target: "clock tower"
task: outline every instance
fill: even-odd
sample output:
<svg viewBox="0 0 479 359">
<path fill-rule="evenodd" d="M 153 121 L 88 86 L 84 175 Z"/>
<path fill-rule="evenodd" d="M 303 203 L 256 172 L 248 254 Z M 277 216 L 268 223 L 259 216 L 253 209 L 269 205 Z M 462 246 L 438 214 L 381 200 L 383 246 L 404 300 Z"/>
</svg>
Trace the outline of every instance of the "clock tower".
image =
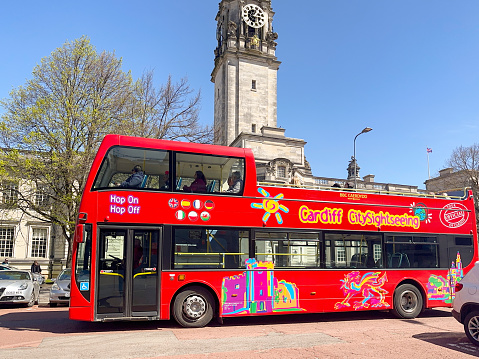
<svg viewBox="0 0 479 359">
<path fill-rule="evenodd" d="M 273 19 L 274 13 L 271 6 L 271 0 L 222 0 L 219 5 L 219 10 L 216 17 L 217 25 L 217 46 L 215 50 L 215 66 L 211 76 L 211 81 L 215 84 L 214 95 L 214 123 L 215 133 L 214 140 L 216 144 L 230 146 L 241 133 L 259 133 L 263 127 L 277 128 L 277 72 L 280 64 L 275 55 L 277 34 L 273 30 Z"/>
</svg>

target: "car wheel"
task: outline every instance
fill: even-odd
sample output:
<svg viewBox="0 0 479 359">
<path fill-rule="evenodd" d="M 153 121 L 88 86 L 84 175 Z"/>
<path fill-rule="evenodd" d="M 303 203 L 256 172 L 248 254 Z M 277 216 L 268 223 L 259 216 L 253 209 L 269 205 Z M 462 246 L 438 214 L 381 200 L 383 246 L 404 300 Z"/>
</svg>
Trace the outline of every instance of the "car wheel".
<svg viewBox="0 0 479 359">
<path fill-rule="evenodd" d="M 32 307 L 35 303 L 36 299 L 35 298 L 35 294 L 33 290 L 31 296 L 31 297 L 28 303 L 27 302 L 27 307 Z"/>
<path fill-rule="evenodd" d="M 466 334 L 468 338 L 474 345 L 479 346 L 479 311 L 473 311 L 466 316 L 464 322 L 464 329 Z"/>
<path fill-rule="evenodd" d="M 192 327 L 196 328 L 203 327 L 209 323 L 212 320 L 214 311 L 214 301 L 212 296 L 209 291 L 201 287 L 191 287 L 180 292 L 175 299 L 173 309 L 173 315 L 176 321 L 183 327 Z"/>
<path fill-rule="evenodd" d="M 423 308 L 423 298 L 420 292 L 416 286 L 409 284 L 404 284 L 395 289 L 393 301 L 393 314 L 399 318 L 408 319 L 412 319 L 417 317 L 421 312 Z"/>
</svg>

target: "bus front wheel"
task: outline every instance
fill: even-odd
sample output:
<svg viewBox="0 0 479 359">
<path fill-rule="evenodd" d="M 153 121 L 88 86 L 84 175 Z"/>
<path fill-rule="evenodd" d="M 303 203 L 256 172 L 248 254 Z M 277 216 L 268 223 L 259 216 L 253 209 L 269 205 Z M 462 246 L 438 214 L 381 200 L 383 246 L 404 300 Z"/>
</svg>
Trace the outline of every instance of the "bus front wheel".
<svg viewBox="0 0 479 359">
<path fill-rule="evenodd" d="M 191 287 L 184 290 L 177 295 L 174 302 L 173 311 L 173 315 L 177 323 L 184 327 L 192 327 L 197 328 L 206 326 L 213 318 L 214 308 L 214 301 L 212 296 L 209 291 L 201 287 Z"/>
<path fill-rule="evenodd" d="M 421 312 L 423 308 L 423 298 L 420 292 L 417 287 L 411 284 L 403 284 L 398 287 L 394 292 L 393 305 L 393 314 L 398 317 L 405 319 L 412 319 L 417 317 Z"/>
</svg>

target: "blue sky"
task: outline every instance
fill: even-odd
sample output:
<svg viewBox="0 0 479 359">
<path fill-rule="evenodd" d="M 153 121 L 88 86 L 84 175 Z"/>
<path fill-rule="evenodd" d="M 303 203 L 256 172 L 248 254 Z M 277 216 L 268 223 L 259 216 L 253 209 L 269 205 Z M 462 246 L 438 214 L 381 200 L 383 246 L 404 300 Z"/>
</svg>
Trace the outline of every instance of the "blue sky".
<svg viewBox="0 0 479 359">
<path fill-rule="evenodd" d="M 444 167 L 453 149 L 461 145 L 468 146 L 479 141 L 479 0 L 309 0 L 307 7 L 298 2 L 273 0 L 274 28 L 279 35 L 276 55 L 282 63 L 278 75 L 278 125 L 286 129 L 286 136 L 307 140 L 306 156 L 316 176 L 345 178 L 347 165 L 353 153 L 353 138 L 366 126 L 372 127 L 373 131 L 357 137 L 356 150 L 361 175 L 374 174 L 378 182 L 408 184 L 423 187 L 428 175 L 426 147 L 434 149 L 430 159 L 430 171 L 433 176 Z M 175 80 L 187 76 L 192 87 L 202 92 L 201 121 L 206 124 L 213 124 L 213 87 L 210 76 L 214 63 L 216 16 L 219 0 L 146 0 L 136 1 L 84 0 L 80 2 L 52 0 L 42 1 L 3 1 L 0 22 L 2 57 L 0 69 L 0 98 L 7 98 L 10 90 L 24 84 L 36 64 L 65 42 L 87 35 L 98 51 L 113 51 L 123 59 L 123 69 L 138 77 L 146 70 L 154 69 L 158 86 L 165 82 L 170 73 Z"/>
</svg>

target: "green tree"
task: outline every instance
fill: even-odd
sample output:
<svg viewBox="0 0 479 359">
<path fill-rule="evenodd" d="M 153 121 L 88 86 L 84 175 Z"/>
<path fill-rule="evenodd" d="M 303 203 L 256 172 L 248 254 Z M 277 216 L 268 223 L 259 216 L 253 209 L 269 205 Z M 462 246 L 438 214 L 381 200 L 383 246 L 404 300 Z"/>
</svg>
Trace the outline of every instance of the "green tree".
<svg viewBox="0 0 479 359">
<path fill-rule="evenodd" d="M 11 91 L 9 98 L 0 101 L 5 111 L 0 120 L 0 172 L 4 190 L 16 190 L 15 200 L 4 201 L 4 205 L 15 208 L 39 220 L 51 222 L 59 227 L 69 246 L 67 262 L 71 262 L 72 239 L 80 200 L 91 164 L 104 135 L 111 133 L 193 141 L 209 140 L 209 129 L 198 124 L 199 93 L 190 99 L 191 91 L 185 79 L 174 85 L 169 77 L 167 84 L 158 90 L 153 86 L 153 72 L 148 72 L 135 82 L 130 73 L 122 71 L 122 60 L 116 57 L 114 53 L 105 51 L 98 53 L 87 36 L 66 43 L 41 61 L 33 70 L 32 78 L 23 85 Z M 189 124 L 195 133 L 182 129 Z M 19 178 L 24 185 L 18 186 Z"/>
<path fill-rule="evenodd" d="M 448 187 L 470 187 L 472 190 L 474 195 L 476 212 L 476 220 L 479 224 L 479 144 L 476 143 L 470 146 L 460 146 L 454 149 L 447 163 L 454 171 L 454 176 L 451 176 L 451 181 L 454 185 L 449 182 Z"/>
</svg>

